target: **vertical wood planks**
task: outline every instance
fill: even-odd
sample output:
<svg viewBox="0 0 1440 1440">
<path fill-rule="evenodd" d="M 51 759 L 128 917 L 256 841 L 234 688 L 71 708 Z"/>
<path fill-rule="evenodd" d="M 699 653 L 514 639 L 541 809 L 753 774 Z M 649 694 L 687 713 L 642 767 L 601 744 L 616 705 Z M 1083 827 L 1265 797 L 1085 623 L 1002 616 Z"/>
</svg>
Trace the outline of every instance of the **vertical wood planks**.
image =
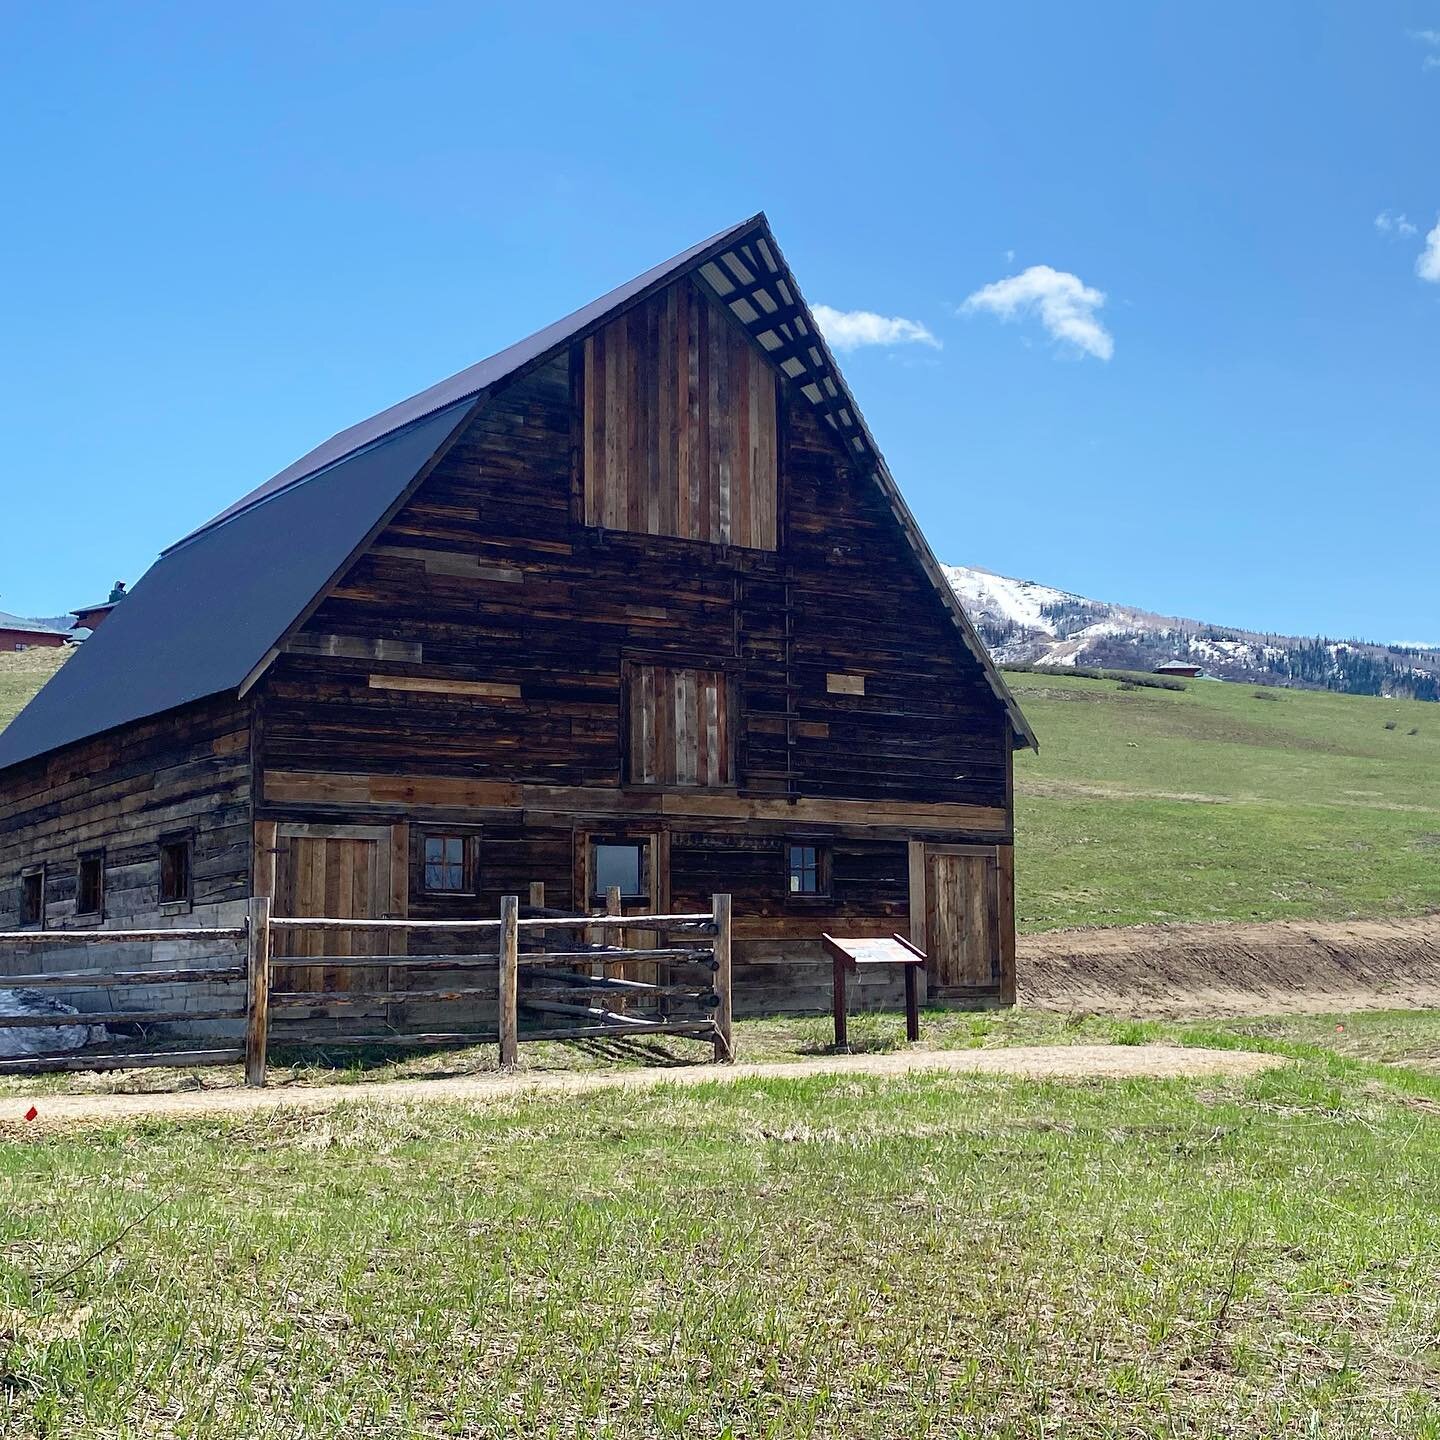
<svg viewBox="0 0 1440 1440">
<path fill-rule="evenodd" d="M 266 896 L 257 896 L 248 901 L 247 908 L 247 999 L 245 1041 L 245 1084 L 250 1087 L 263 1087 L 266 1080 L 268 1033 L 268 1003 L 271 984 L 271 962 L 270 899 Z"/>
<path fill-rule="evenodd" d="M 715 787 L 733 784 L 732 746 L 729 726 L 727 677 L 723 671 L 683 669 L 637 664 L 629 669 L 629 750 L 631 783 Z"/>
<path fill-rule="evenodd" d="M 928 954 L 926 919 L 926 860 L 924 841 L 912 840 L 907 843 L 909 915 L 909 937 L 913 945 Z"/>
<path fill-rule="evenodd" d="M 777 547 L 778 383 L 772 367 L 753 348 L 739 327 L 688 279 L 680 281 L 612 321 L 583 342 L 583 514 L 588 525 L 761 549 Z"/>
<path fill-rule="evenodd" d="M 1006 885 L 1003 862 L 992 852 L 976 849 L 974 853 L 927 853 L 923 865 L 926 888 L 925 925 L 929 974 L 938 987 L 989 988 L 1006 984 L 1006 929 L 1002 896 Z M 1013 957 L 1013 918 L 1008 943 Z M 912 940 L 916 930 L 912 914 Z M 1013 982 L 1013 958 L 1009 967 Z M 915 863 L 912 851 L 912 878 Z M 1013 911 L 1013 889 L 1010 902 Z"/>
<path fill-rule="evenodd" d="M 712 898 L 712 910 L 716 932 L 713 952 L 717 967 L 713 981 L 719 1002 L 714 1014 L 716 1033 L 714 1045 L 716 1063 L 726 1063 L 734 1061 L 732 986 L 732 897 L 728 894 L 715 894 Z"/>
<path fill-rule="evenodd" d="M 997 873 L 996 918 L 998 933 L 999 984 L 1002 1001 L 1007 1004 L 1015 1004 L 1017 987 L 1016 962 L 1015 877 L 1015 854 L 1013 845 L 998 846 Z"/>
<path fill-rule="evenodd" d="M 518 896 L 506 895 L 501 898 L 501 938 L 498 991 L 500 1064 L 502 1068 L 514 1068 L 518 1062 Z"/>
</svg>

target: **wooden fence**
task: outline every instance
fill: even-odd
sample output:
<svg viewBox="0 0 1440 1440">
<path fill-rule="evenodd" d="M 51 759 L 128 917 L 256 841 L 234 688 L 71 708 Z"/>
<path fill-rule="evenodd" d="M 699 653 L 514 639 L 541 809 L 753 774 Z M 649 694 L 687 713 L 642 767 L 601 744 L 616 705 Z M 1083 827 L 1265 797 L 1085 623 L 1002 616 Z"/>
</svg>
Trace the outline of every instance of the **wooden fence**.
<svg viewBox="0 0 1440 1440">
<path fill-rule="evenodd" d="M 0 975 L 0 989 L 50 989 L 68 992 L 120 990 L 125 993 L 106 1010 L 91 1012 L 0 1016 L 0 1028 L 36 1030 L 98 1025 L 137 1028 L 157 1024 L 246 1021 L 244 1002 L 224 997 L 194 1005 L 175 1003 L 188 987 L 234 984 L 247 978 L 239 953 L 249 937 L 247 928 L 200 928 L 31 931 L 0 934 L 0 954 L 9 945 L 29 954 L 36 948 L 174 944 L 220 944 L 232 953 L 210 961 L 191 959 L 136 969 L 116 966 Z M 244 1057 L 243 1047 L 231 1039 L 225 1044 L 202 1048 L 167 1050 L 118 1050 L 99 1053 L 53 1052 L 0 1060 L 0 1073 L 34 1073 L 40 1071 L 132 1069 L 150 1066 L 234 1063 Z M 126 1001 L 137 989 L 164 989 L 167 1003 L 148 1007 Z"/>
<path fill-rule="evenodd" d="M 614 893 L 604 915 L 570 915 L 542 910 L 532 886 L 532 913 L 521 916 L 518 896 L 505 896 L 495 919 L 434 920 L 272 917 L 268 898 L 252 899 L 244 928 L 28 932 L 0 935 L 0 946 L 191 942 L 229 942 L 238 950 L 232 962 L 137 969 L 101 968 L 0 977 L 0 989 L 107 990 L 134 985 L 243 984 L 243 995 L 210 1007 L 122 1008 L 59 1016 L 0 1017 L 0 1026 L 128 1025 L 226 1021 L 243 1023 L 243 1042 L 189 1050 L 38 1054 L 0 1062 L 0 1073 L 244 1062 L 247 1085 L 262 1086 L 271 1045 L 303 1045 L 311 1048 L 448 1046 L 498 1041 L 502 1068 L 515 1066 L 521 1040 L 680 1035 L 709 1042 L 717 1061 L 733 1059 L 730 896 L 717 894 L 708 913 L 622 916 Z M 276 955 L 278 937 L 291 934 L 458 936 L 460 943 L 444 953 Z M 395 1006 L 478 1008 L 493 1000 L 499 1020 L 495 1028 L 419 1030 L 388 1020 Z M 382 972 L 382 987 L 315 992 L 276 989 L 276 974 L 299 968 L 339 972 Z M 315 1034 L 314 1023 L 366 1018 L 382 1007 L 388 1015 L 384 1029 Z M 443 989 L 420 988 L 416 979 L 437 972 L 454 972 L 460 983 Z M 626 943 L 635 930 L 655 937 L 646 947 Z M 643 968 L 651 978 L 635 979 L 631 972 Z"/>
</svg>

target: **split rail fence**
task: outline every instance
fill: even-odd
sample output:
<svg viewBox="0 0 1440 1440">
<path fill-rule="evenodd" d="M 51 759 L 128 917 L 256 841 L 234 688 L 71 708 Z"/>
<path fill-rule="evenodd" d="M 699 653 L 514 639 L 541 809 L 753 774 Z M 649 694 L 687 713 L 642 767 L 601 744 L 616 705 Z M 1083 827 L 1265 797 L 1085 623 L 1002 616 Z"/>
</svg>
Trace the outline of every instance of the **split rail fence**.
<svg viewBox="0 0 1440 1440">
<path fill-rule="evenodd" d="M 263 1086 L 271 1044 L 318 1048 L 445 1047 L 498 1041 L 502 1069 L 516 1066 L 521 1041 L 683 1035 L 712 1044 L 716 1061 L 733 1059 L 731 896 L 715 895 L 709 913 L 620 915 L 618 892 L 612 892 L 604 915 L 571 915 L 544 909 L 542 888 L 532 885 L 529 913 L 522 915 L 518 896 L 502 896 L 499 918 L 449 920 L 276 917 L 267 898 L 251 899 L 243 928 L 17 932 L 0 935 L 0 956 L 7 947 L 176 943 L 227 945 L 231 956 L 130 968 L 110 967 L 0 975 L 0 990 L 43 988 L 72 992 L 162 988 L 168 1003 L 151 1009 L 112 1000 L 108 1009 L 58 1015 L 0 1015 L 0 1027 L 127 1026 L 230 1022 L 223 1040 L 207 1048 L 38 1053 L 0 1061 L 0 1074 L 234 1063 L 243 1059 L 247 1085 Z M 459 941 L 442 954 L 290 955 L 280 936 L 329 933 L 456 937 Z M 494 1004 L 498 1024 L 476 1028 L 414 1029 L 390 1019 L 397 1007 L 483 1009 Z M 383 988 L 318 991 L 277 989 L 277 980 L 297 969 L 380 973 Z M 382 1029 L 314 1034 L 314 1022 L 368 1018 L 381 1008 L 388 1017 Z M 177 1003 L 187 986 L 227 986 L 237 993 L 186 1005 Z M 444 989 L 422 988 L 419 978 L 450 971 L 459 982 Z M 628 944 L 634 932 L 644 932 L 651 944 Z"/>
</svg>

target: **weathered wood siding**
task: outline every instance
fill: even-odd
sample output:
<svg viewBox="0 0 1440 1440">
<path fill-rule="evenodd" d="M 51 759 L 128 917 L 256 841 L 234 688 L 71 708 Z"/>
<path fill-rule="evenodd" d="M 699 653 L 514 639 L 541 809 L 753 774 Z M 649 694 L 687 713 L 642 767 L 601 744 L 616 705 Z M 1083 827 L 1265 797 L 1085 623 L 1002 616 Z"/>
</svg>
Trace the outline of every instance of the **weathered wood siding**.
<svg viewBox="0 0 1440 1440">
<path fill-rule="evenodd" d="M 217 699 L 188 706 L 0 772 L 0 929 L 13 929 L 19 922 L 21 869 L 44 864 L 46 925 L 58 929 L 74 923 L 78 854 L 97 849 L 104 851 L 105 894 L 104 925 L 161 923 L 185 907 L 160 907 L 160 837 L 185 831 L 193 835 L 191 921 L 234 923 L 250 888 L 250 729 L 247 706 L 233 699 Z"/>
<path fill-rule="evenodd" d="M 583 342 L 579 372 L 582 476 L 585 524 L 617 530 L 773 550 L 777 543 L 778 426 L 776 372 L 723 310 L 686 279 L 623 314 Z"/>
<path fill-rule="evenodd" d="M 702 908 L 715 891 L 733 893 L 741 957 L 736 1002 L 746 1008 L 744 964 L 783 965 L 777 945 L 805 958 L 795 1003 L 820 1007 L 828 974 L 817 945 L 821 930 L 880 935 L 907 929 L 910 839 L 995 842 L 1009 839 L 1009 722 L 873 479 L 851 470 L 802 397 L 785 394 L 777 443 L 778 548 L 728 546 L 592 525 L 575 385 L 579 354 L 538 367 L 489 400 L 442 462 L 288 644 L 257 690 L 262 817 L 350 824 L 409 822 L 412 915 L 497 915 L 500 896 L 544 881 L 549 905 L 583 908 L 587 837 L 634 838 L 652 845 L 662 904 Z M 461 825 L 477 835 L 478 879 L 474 897 L 420 894 L 417 849 L 425 828 Z M 832 893 L 812 898 L 788 893 L 786 840 L 830 846 Z M 676 735 L 709 723 L 713 696 L 716 745 L 680 747 L 662 731 L 663 715 Z M 756 997 L 784 988 L 782 971 L 755 975 Z"/>
<path fill-rule="evenodd" d="M 848 472 L 803 405 L 787 407 L 787 548 L 773 555 L 584 529 L 569 510 L 569 375 L 560 361 L 518 382 L 490 404 L 368 554 L 335 587 L 263 682 L 263 747 L 267 771 L 409 776 L 614 788 L 622 783 L 624 662 L 683 668 L 733 665 L 735 783 L 741 794 L 871 800 L 897 805 L 1005 807 L 1008 722 L 872 482 Z M 864 674 L 864 694 L 832 694 L 827 674 Z"/>
<path fill-rule="evenodd" d="M 632 784 L 719 787 L 733 783 L 734 769 L 727 680 L 724 671 L 687 669 L 638 664 L 628 667 L 623 700 L 628 709 L 628 779 Z"/>
</svg>

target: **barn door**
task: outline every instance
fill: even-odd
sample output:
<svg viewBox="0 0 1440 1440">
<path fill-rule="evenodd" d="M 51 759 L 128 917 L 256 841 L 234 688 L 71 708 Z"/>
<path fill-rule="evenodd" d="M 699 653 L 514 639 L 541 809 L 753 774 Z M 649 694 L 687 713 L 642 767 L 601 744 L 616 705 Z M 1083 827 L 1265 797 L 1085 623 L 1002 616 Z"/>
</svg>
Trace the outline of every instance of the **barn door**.
<svg viewBox="0 0 1440 1440">
<path fill-rule="evenodd" d="M 277 825 L 274 914 L 281 917 L 404 918 L 408 891 L 406 826 Z M 284 962 L 328 956 L 355 956 L 404 953 L 403 933 L 336 930 L 275 932 L 275 990 L 321 992 L 370 989 L 384 974 L 365 970 Z"/>
<path fill-rule="evenodd" d="M 1006 963 L 1013 954 L 1013 912 L 1008 875 L 1009 846 L 926 845 L 912 841 L 911 886 L 911 939 L 927 953 L 927 993 L 955 998 L 993 994 L 998 998 L 1009 998 L 1013 966 Z"/>
</svg>

